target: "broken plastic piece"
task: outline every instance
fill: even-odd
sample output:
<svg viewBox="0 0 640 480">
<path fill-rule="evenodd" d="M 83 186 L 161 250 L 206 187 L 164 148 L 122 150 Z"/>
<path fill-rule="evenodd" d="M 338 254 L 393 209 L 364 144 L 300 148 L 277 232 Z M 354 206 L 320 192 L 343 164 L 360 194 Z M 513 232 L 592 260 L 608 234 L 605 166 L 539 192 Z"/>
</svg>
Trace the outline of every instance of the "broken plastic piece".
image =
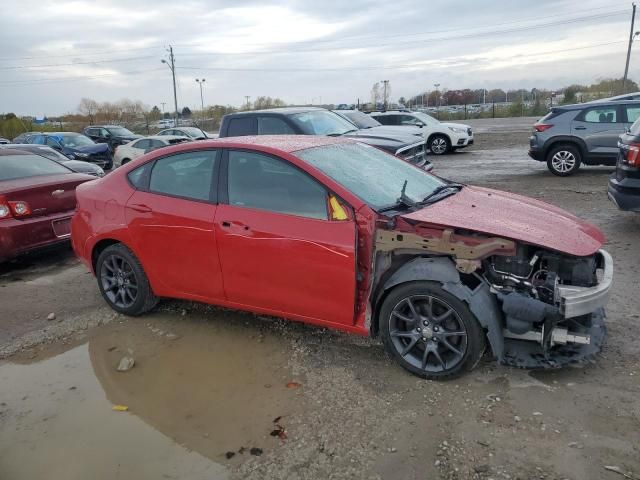
<svg viewBox="0 0 640 480">
<path fill-rule="evenodd" d="M 124 405 L 113 405 L 112 408 L 112 410 L 121 412 L 128 411 L 129 407 Z"/>
<path fill-rule="evenodd" d="M 335 220 L 340 221 L 348 219 L 348 216 L 344 208 L 335 196 L 331 195 L 329 198 L 329 202 L 331 215 L 331 220 Z"/>
<path fill-rule="evenodd" d="M 297 382 L 290 382 L 285 386 L 288 388 L 298 388 L 302 386 L 302 384 Z"/>
</svg>

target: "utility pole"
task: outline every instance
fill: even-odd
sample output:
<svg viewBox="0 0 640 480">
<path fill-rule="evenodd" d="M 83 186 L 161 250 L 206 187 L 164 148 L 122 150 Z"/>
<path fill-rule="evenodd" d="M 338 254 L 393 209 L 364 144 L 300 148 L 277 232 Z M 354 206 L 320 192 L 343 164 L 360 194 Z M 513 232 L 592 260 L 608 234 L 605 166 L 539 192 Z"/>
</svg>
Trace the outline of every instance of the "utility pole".
<svg viewBox="0 0 640 480">
<path fill-rule="evenodd" d="M 167 102 L 161 102 L 162 108 L 162 112 L 164 115 L 165 103 Z"/>
<path fill-rule="evenodd" d="M 175 58 L 173 52 L 171 44 L 167 50 L 169 53 L 169 62 L 162 58 L 161 62 L 167 65 L 170 69 L 172 73 L 173 86 L 174 100 L 175 113 L 174 114 L 175 118 L 174 119 L 174 126 L 178 126 L 178 116 L 177 95 L 175 73 Z"/>
<path fill-rule="evenodd" d="M 389 81 L 390 80 L 382 80 L 383 84 L 383 104 L 384 110 L 387 110 L 387 89 Z"/>
<path fill-rule="evenodd" d="M 635 37 L 634 32 L 634 26 L 636 10 L 636 5 L 634 2 L 632 5 L 632 12 L 631 27 L 629 37 L 628 49 L 627 53 L 625 69 L 624 73 L 622 89 L 622 93 L 626 93 L 626 84 L 628 73 L 630 58 L 631 50 L 634 37 Z"/>
<path fill-rule="evenodd" d="M 206 79 L 201 79 L 201 80 L 196 78 L 195 80 L 199 85 L 200 89 L 201 103 L 201 112 L 203 122 L 204 120 L 204 111 L 203 92 L 202 88 L 204 81 L 205 83 Z"/>
<path fill-rule="evenodd" d="M 248 111 L 250 108 L 250 104 L 249 102 L 250 96 L 246 95 L 245 97 L 247 109 Z"/>
<path fill-rule="evenodd" d="M 436 114 L 437 112 L 436 116 L 439 120 L 439 113 L 440 101 L 440 97 L 438 89 L 440 85 L 440 83 L 435 83 L 434 86 L 436 90 Z"/>
</svg>

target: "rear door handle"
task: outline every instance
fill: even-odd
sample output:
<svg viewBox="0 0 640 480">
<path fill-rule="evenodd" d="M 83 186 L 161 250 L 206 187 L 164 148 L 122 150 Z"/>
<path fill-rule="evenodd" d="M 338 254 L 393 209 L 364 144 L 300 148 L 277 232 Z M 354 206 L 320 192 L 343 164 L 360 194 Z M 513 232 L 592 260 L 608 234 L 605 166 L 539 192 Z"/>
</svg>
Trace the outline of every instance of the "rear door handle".
<svg viewBox="0 0 640 480">
<path fill-rule="evenodd" d="M 231 226 L 231 223 L 226 221 L 224 221 L 220 224 L 224 227 L 228 227 L 227 228 Z"/>
<path fill-rule="evenodd" d="M 142 204 L 132 204 L 128 206 L 133 210 L 143 213 L 148 213 L 152 211 L 152 209 L 146 205 Z"/>
<path fill-rule="evenodd" d="M 578 126 L 573 128 L 576 130 L 586 130 L 586 127 L 582 126 Z"/>
</svg>

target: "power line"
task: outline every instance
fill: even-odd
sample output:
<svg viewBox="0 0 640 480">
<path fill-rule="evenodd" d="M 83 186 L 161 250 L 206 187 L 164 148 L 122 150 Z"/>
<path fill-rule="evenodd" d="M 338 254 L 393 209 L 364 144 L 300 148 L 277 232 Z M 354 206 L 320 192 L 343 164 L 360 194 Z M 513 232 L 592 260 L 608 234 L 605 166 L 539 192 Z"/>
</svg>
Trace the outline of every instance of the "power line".
<svg viewBox="0 0 640 480">
<path fill-rule="evenodd" d="M 56 64 L 36 65 L 7 66 L 0 67 L 0 70 L 16 70 L 20 69 L 43 68 L 55 67 L 64 66 L 68 66 L 96 64 L 107 63 L 114 63 L 132 61 L 136 61 L 145 59 L 156 58 L 153 56 L 142 56 L 140 57 L 130 57 L 109 59 L 78 62 Z"/>
<path fill-rule="evenodd" d="M 13 60 L 27 60 L 51 58 L 65 58 L 69 57 L 92 56 L 135 51 L 160 49 L 164 45 L 155 45 L 155 46 L 127 48 L 108 50 L 87 52 L 83 53 L 79 52 L 66 54 L 50 55 L 49 54 L 36 56 L 10 57 L 0 57 L 0 61 Z"/>
<path fill-rule="evenodd" d="M 89 80 L 120 76 L 121 75 L 131 75 L 140 74 L 164 70 L 163 68 L 154 68 L 156 69 L 151 69 L 132 71 L 128 71 L 105 74 L 89 76 L 75 76 L 25 80 L 14 80 L 0 81 L 0 85 L 17 86 L 23 86 L 56 83 L 61 83 L 82 80 Z"/>
</svg>

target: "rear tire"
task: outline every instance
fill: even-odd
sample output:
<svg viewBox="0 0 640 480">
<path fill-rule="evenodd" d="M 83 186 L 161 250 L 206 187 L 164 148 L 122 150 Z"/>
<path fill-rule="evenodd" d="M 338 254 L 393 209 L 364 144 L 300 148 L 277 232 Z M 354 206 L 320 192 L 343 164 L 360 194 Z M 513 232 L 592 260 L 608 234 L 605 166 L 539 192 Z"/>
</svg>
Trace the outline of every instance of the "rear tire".
<svg viewBox="0 0 640 480">
<path fill-rule="evenodd" d="M 104 249 L 100 254 L 96 263 L 96 275 L 101 294 L 111 308 L 120 313 L 131 316 L 138 316 L 154 308 L 159 300 L 154 294 L 142 266 L 137 258 L 129 248 L 122 244 L 114 244 Z"/>
<path fill-rule="evenodd" d="M 466 303 L 444 290 L 439 283 L 430 281 L 415 281 L 402 284 L 394 288 L 386 297 L 380 310 L 379 319 L 380 335 L 386 350 L 402 367 L 414 374 L 427 379 L 440 380 L 454 378 L 474 368 L 480 360 L 486 345 L 485 334 Z"/>
<path fill-rule="evenodd" d="M 547 154 L 547 165 L 550 172 L 558 176 L 569 176 L 574 174 L 580 167 L 582 160 L 582 156 L 578 147 L 570 144 L 563 144 L 552 147 Z"/>
</svg>

